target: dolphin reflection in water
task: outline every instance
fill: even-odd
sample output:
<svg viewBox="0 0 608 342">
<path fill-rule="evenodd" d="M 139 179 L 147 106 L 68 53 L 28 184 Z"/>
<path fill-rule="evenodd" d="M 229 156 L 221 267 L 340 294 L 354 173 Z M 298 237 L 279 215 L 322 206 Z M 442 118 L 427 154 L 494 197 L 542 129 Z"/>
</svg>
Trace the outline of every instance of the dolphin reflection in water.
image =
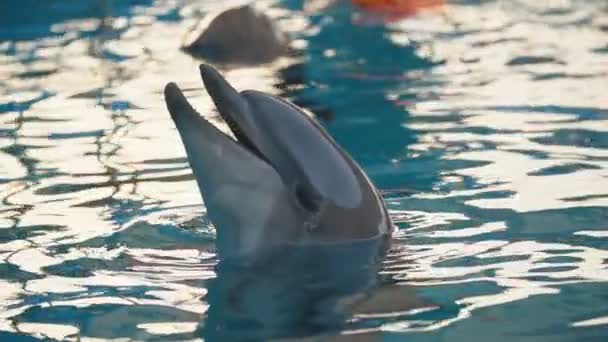
<svg viewBox="0 0 608 342">
<path fill-rule="evenodd" d="M 367 291 L 377 285 L 379 268 L 389 245 L 393 226 L 381 196 L 358 165 L 325 131 L 322 127 L 296 106 L 275 96 L 251 90 L 238 92 L 212 66 L 200 65 L 200 71 L 206 89 L 234 136 L 230 137 L 219 130 L 195 111 L 175 84 L 169 83 L 165 89 L 166 104 L 181 137 L 210 218 L 217 231 L 216 244 L 220 261 L 216 268 L 217 278 L 210 281 L 207 301 L 211 305 L 199 329 L 208 340 L 256 340 L 317 335 L 342 329 L 351 315 L 354 303 Z"/>
</svg>

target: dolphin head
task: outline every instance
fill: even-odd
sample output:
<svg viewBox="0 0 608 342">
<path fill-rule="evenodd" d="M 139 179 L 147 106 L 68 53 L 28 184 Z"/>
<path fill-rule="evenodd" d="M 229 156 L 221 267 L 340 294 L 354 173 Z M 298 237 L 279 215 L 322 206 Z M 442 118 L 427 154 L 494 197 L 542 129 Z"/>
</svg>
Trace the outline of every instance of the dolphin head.
<svg viewBox="0 0 608 342">
<path fill-rule="evenodd" d="M 200 71 L 206 89 L 222 117 L 231 129 L 234 139 L 223 133 L 196 112 L 189 104 L 177 86 L 170 82 L 165 89 L 166 103 L 184 144 L 189 161 L 208 211 L 208 215 L 216 227 L 219 252 L 244 254 L 290 243 L 331 242 L 385 237 L 391 234 L 392 225 L 380 196 L 358 165 L 325 131 L 322 127 L 293 104 L 274 96 L 251 90 L 238 92 L 212 67 L 201 64 Z"/>
</svg>

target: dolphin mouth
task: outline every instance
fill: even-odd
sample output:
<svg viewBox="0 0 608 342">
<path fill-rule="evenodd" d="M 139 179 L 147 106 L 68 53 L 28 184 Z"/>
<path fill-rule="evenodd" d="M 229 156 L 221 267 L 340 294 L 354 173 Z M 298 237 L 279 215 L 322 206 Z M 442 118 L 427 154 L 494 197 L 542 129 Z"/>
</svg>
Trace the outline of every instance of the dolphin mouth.
<svg viewBox="0 0 608 342">
<path fill-rule="evenodd" d="M 267 159 L 255 145 L 252 141 L 244 132 L 240 127 L 237 121 L 233 117 L 228 114 L 224 113 L 218 109 L 218 111 L 223 120 L 224 120 L 234 136 L 234 140 L 240 145 L 244 148 L 252 153 L 264 161 L 268 162 Z"/>
<path fill-rule="evenodd" d="M 233 134 L 236 142 L 244 148 L 269 164 L 269 161 L 246 133 L 242 126 L 247 124 L 243 121 L 256 119 L 250 113 L 249 105 L 245 98 L 224 79 L 216 69 L 202 63 L 199 68 L 205 87 L 216 107 L 221 117 L 226 123 Z"/>
<path fill-rule="evenodd" d="M 252 122 L 255 118 L 250 114 L 249 105 L 246 99 L 237 91 L 214 69 L 208 65 L 202 64 L 200 67 L 201 76 L 206 89 L 215 105 L 218 112 L 229 128 L 233 135 L 233 138 L 223 132 L 202 116 L 192 107 L 176 84 L 170 82 L 165 88 L 165 97 L 168 109 L 174 122 L 177 124 L 178 130 L 184 129 L 196 121 L 203 123 L 224 138 L 229 140 L 268 164 L 272 165 L 255 144 L 242 127 L 247 121 Z"/>
</svg>

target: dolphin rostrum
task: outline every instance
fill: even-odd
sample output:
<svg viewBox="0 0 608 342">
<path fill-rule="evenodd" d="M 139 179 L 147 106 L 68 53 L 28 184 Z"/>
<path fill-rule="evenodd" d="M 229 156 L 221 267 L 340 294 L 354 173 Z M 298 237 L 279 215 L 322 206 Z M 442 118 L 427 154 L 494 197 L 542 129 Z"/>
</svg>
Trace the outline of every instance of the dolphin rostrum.
<svg viewBox="0 0 608 342">
<path fill-rule="evenodd" d="M 165 89 L 166 104 L 183 142 L 187 156 L 206 206 L 209 217 L 216 228 L 218 253 L 220 257 L 255 255 L 269 252 L 288 245 L 341 243 L 372 239 L 384 240 L 388 246 L 393 227 L 381 197 L 361 168 L 326 132 L 321 126 L 293 104 L 275 96 L 252 90 L 238 92 L 211 66 L 201 65 L 200 70 L 203 82 L 217 109 L 232 131 L 234 139 L 219 130 L 195 111 L 175 84 L 170 82 Z"/>
</svg>

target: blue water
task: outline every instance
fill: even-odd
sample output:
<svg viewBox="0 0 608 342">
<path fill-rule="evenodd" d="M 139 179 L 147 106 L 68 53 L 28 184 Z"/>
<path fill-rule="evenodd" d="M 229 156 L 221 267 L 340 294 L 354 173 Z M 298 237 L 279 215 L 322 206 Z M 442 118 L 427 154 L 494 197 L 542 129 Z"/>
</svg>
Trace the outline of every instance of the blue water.
<svg viewBox="0 0 608 342">
<path fill-rule="evenodd" d="M 213 228 L 208 220 L 177 133 L 165 109 L 161 89 L 169 81 L 178 82 L 201 113 L 216 118 L 196 71 L 199 62 L 179 51 L 187 35 L 205 15 L 240 1 L 20 1 L 2 1 L 0 8 L 0 340 L 187 340 L 228 341 L 246 338 L 321 341 L 606 341 L 608 337 L 608 9 L 606 1 L 451 1 L 442 9 L 383 24 L 345 5 L 303 13 L 300 1 L 260 2 L 294 40 L 293 56 L 263 67 L 223 70 L 238 89 L 258 89 L 283 96 L 312 111 L 329 132 L 362 166 L 384 195 L 397 228 L 391 250 L 380 270 L 366 264 L 359 245 L 313 252 L 327 263 L 298 260 L 295 265 L 285 262 L 254 270 L 228 266 L 216 269 Z M 324 280 L 309 287 L 310 277 Z"/>
</svg>

